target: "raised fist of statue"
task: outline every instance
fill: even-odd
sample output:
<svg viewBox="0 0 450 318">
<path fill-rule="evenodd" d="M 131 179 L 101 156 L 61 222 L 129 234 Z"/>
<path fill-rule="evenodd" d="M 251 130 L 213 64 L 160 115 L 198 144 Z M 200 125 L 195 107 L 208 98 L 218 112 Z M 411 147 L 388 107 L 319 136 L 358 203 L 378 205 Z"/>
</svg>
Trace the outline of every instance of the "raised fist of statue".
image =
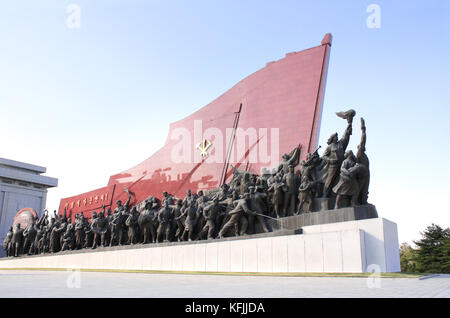
<svg viewBox="0 0 450 318">
<path fill-rule="evenodd" d="M 351 124 L 353 120 L 353 118 L 356 114 L 356 111 L 352 109 L 349 110 L 344 112 L 336 112 L 336 115 L 339 117 L 347 120 L 348 124 Z"/>
</svg>

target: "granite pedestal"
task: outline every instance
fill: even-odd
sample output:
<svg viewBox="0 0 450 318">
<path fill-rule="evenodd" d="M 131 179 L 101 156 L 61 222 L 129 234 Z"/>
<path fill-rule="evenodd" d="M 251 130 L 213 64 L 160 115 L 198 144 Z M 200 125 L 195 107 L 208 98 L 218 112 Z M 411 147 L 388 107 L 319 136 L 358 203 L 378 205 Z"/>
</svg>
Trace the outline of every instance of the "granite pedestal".
<svg viewBox="0 0 450 318">
<path fill-rule="evenodd" d="M 366 205 L 355 207 L 351 207 L 315 212 L 306 213 L 302 214 L 268 221 L 273 230 L 289 229 L 292 230 L 303 228 L 305 226 L 343 222 L 367 219 L 373 218 L 377 218 L 378 214 L 375 206 L 368 204 L 370 205 Z"/>
<path fill-rule="evenodd" d="M 294 230 L 284 230 L 250 236 L 191 242 L 151 244 L 89 250 L 15 258 L 4 258 L 0 260 L 0 268 L 62 268 L 105 270 L 139 270 L 189 272 L 250 272 L 273 273 L 314 272 L 348 272 L 359 273 L 373 270 L 383 272 L 396 272 L 400 270 L 397 230 L 396 224 L 380 217 L 367 219 L 308 226 L 302 227 L 302 231 Z"/>
</svg>

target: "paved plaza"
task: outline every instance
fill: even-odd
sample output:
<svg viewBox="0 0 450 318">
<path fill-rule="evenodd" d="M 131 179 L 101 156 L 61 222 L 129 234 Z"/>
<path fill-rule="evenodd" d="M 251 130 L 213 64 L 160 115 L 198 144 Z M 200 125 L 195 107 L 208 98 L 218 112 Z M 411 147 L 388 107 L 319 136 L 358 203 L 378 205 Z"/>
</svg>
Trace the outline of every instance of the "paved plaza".
<svg viewBox="0 0 450 318">
<path fill-rule="evenodd" d="M 401 297 L 450 298 L 450 275 L 437 275 L 421 278 L 371 278 L 331 277 L 289 277 L 255 276 L 211 275 L 166 274 L 95 272 L 47 271 L 25 270 L 0 270 L 0 297 L 89 297 L 114 297 L 125 298 L 129 297 L 168 298 L 242 298 L 301 298 L 305 297 L 372 298 L 383 297 L 388 298 Z"/>
</svg>

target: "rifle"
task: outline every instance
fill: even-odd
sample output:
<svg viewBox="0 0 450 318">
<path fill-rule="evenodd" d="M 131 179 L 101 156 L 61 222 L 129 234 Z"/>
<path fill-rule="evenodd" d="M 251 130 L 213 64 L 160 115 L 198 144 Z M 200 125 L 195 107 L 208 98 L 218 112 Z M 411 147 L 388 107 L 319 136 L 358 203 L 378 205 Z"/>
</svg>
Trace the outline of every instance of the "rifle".
<svg viewBox="0 0 450 318">
<path fill-rule="evenodd" d="M 318 150 L 321 149 L 321 145 L 319 145 L 319 147 L 312 153 L 312 157 L 313 156 L 317 155 L 318 157 Z"/>
<path fill-rule="evenodd" d="M 275 220 L 279 220 L 276 218 L 274 218 L 263 214 L 257 213 L 255 212 L 255 215 L 257 215 L 271 219 Z"/>
</svg>

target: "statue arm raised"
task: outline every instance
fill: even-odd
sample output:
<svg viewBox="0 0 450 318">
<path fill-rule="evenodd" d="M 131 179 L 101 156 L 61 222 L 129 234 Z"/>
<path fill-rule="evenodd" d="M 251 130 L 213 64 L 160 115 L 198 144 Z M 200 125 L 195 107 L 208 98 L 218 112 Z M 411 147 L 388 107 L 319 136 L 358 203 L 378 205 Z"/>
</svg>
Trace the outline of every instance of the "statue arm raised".
<svg viewBox="0 0 450 318">
<path fill-rule="evenodd" d="M 365 122 L 363 118 L 361 118 L 361 140 L 358 149 L 356 157 L 359 158 L 365 152 L 366 138 L 366 129 Z"/>
<path fill-rule="evenodd" d="M 131 196 L 130 192 L 128 188 L 126 188 L 125 191 L 126 192 L 128 193 L 128 198 L 124 205 L 125 207 L 129 207 L 128 206 L 131 200 Z"/>
<path fill-rule="evenodd" d="M 43 224 L 45 219 L 46 219 L 48 215 L 48 211 L 49 210 L 45 209 L 42 214 L 40 219 L 39 220 L 37 224 L 40 225 L 42 225 Z"/>
<path fill-rule="evenodd" d="M 350 123 L 348 123 L 347 127 L 342 138 L 341 137 L 340 143 L 342 144 L 344 151 L 345 151 L 348 145 L 350 137 L 352 134 L 352 124 Z"/>
</svg>

